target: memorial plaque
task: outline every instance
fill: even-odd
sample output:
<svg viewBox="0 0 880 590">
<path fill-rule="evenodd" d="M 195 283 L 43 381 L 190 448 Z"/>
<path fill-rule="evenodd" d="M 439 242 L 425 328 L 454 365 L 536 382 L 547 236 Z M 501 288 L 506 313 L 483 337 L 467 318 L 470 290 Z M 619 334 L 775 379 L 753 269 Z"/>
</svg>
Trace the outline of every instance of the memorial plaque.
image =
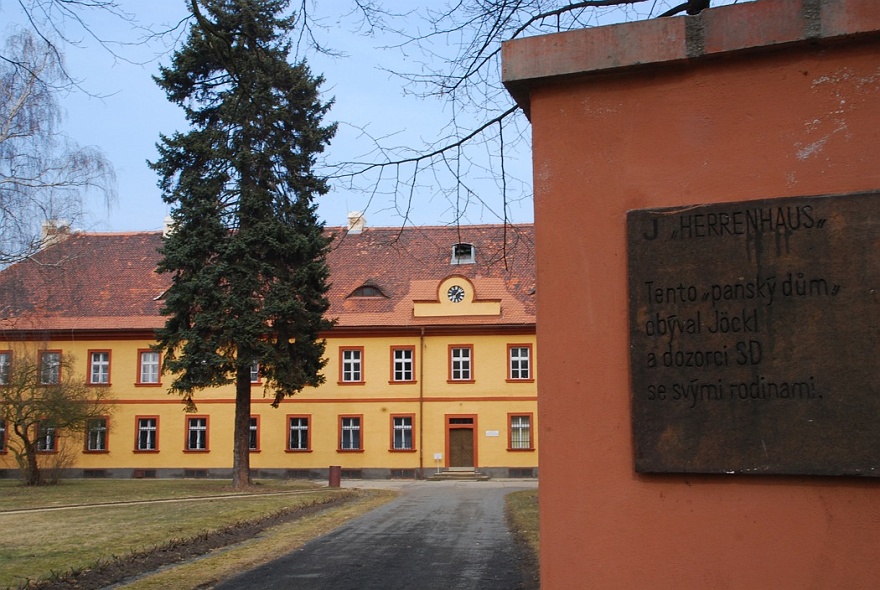
<svg viewBox="0 0 880 590">
<path fill-rule="evenodd" d="M 629 274 L 632 416 L 636 471 L 643 472 L 740 473 L 880 476 L 880 193 L 788 198 L 628 212 L 627 223 Z"/>
</svg>

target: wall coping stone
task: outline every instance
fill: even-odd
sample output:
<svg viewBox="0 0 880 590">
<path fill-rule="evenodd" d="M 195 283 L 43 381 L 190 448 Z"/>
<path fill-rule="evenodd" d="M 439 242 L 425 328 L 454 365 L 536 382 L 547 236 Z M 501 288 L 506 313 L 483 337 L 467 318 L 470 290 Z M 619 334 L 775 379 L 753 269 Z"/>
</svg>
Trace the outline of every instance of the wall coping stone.
<svg viewBox="0 0 880 590">
<path fill-rule="evenodd" d="M 755 0 L 751 2 L 708 9 L 695 16 L 679 16 L 624 23 L 511 40 L 502 44 L 502 82 L 521 108 L 529 115 L 530 89 L 538 83 L 566 77 L 594 75 L 653 65 L 689 62 L 733 53 L 783 47 L 797 44 L 820 43 L 859 36 L 880 36 L 880 0 Z"/>
</svg>

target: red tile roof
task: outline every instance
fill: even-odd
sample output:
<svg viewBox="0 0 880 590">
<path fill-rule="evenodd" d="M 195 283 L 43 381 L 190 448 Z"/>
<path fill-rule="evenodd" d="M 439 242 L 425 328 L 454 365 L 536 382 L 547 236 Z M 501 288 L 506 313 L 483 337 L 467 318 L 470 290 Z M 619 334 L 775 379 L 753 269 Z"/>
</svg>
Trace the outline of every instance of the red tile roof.
<svg viewBox="0 0 880 590">
<path fill-rule="evenodd" d="M 535 260 L 533 227 L 529 225 L 478 225 L 480 226 L 400 228 L 368 228 L 359 234 L 348 233 L 339 228 L 330 229 L 336 236 L 329 259 L 332 287 L 329 296 L 331 303 L 330 316 L 339 318 L 337 326 L 416 326 L 460 324 L 506 325 L 535 323 Z M 413 316 L 413 301 L 437 300 L 439 282 L 452 275 L 464 276 L 473 283 L 476 299 L 501 299 L 501 316 L 473 316 L 417 318 Z M 450 264 L 453 245 L 459 243 L 473 244 L 476 254 L 475 264 Z M 361 298 L 347 297 L 364 283 L 378 287 L 386 298 Z"/>
<path fill-rule="evenodd" d="M 338 319 L 338 327 L 390 327 L 473 324 L 478 325 L 533 325 L 535 321 L 535 278 L 534 235 L 532 225 L 483 225 L 454 227 L 394 228 L 367 228 L 360 234 L 347 233 L 344 228 L 327 228 L 334 238 L 328 261 L 331 269 L 330 316 Z M 161 296 L 170 283 L 170 276 L 155 273 L 161 239 L 161 232 L 137 233 L 76 233 L 27 260 L 0 271 L 0 328 L 8 330 L 129 330 L 157 328 L 165 322 L 160 314 Z M 464 276 L 473 283 L 476 299 L 501 300 L 501 316 L 415 317 L 412 301 L 437 300 L 439 282 L 452 275 Z M 473 243 L 477 257 L 474 264 L 451 265 L 450 260 L 454 243 Z M 355 289 L 366 284 L 379 288 L 384 298 L 349 297 Z"/>
<path fill-rule="evenodd" d="M 144 233 L 76 233 L 36 254 L 32 258 L 11 266 L 0 273 L 0 324 L 6 329 L 122 329 L 151 328 L 163 325 L 158 299 L 169 284 L 168 277 L 156 275 L 155 270 L 161 238 L 161 232 Z"/>
</svg>

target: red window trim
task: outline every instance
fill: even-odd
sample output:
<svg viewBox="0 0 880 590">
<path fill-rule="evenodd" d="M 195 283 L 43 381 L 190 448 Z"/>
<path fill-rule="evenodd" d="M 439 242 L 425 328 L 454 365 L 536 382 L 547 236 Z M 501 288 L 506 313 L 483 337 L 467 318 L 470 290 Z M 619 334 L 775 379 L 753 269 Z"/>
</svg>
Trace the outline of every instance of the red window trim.
<svg viewBox="0 0 880 590">
<path fill-rule="evenodd" d="M 88 449 L 89 435 L 89 426 L 87 421 L 85 432 L 85 438 L 83 444 L 83 453 L 90 454 L 106 454 L 110 452 L 109 445 L 110 440 L 109 436 L 110 430 L 110 419 L 109 415 L 103 415 L 99 416 L 95 416 L 89 419 L 89 421 L 96 419 L 104 419 L 106 423 L 105 438 L 105 449 L 101 450 L 92 450 Z"/>
<path fill-rule="evenodd" d="M 63 381 L 64 376 L 63 372 L 64 366 L 64 359 L 63 350 L 59 349 L 47 349 L 39 351 L 38 364 L 38 376 L 41 386 L 49 386 L 60 385 Z M 43 362 L 44 363 L 43 357 L 48 354 L 59 354 L 58 383 L 42 383 Z M 44 451 L 48 453 L 49 451 Z"/>
<path fill-rule="evenodd" d="M 363 414 L 339 414 L 337 422 L 338 426 L 337 439 L 337 452 L 344 453 L 363 453 L 365 448 L 364 433 L 364 421 Z M 359 427 L 360 437 L 359 435 L 360 448 L 356 449 L 345 449 L 341 448 L 343 427 L 342 422 L 344 418 L 359 418 Z"/>
<path fill-rule="evenodd" d="M 112 383 L 112 350 L 108 349 L 89 349 L 87 352 L 87 374 L 86 382 L 88 386 L 95 387 L 110 387 Z M 92 353 L 108 353 L 108 379 L 107 383 L 96 383 L 92 382 Z"/>
<path fill-rule="evenodd" d="M 475 361 L 474 344 L 449 344 L 447 355 L 448 368 L 447 383 L 454 384 L 462 384 L 475 383 Z M 470 350 L 469 360 L 470 364 L 470 379 L 453 379 L 453 364 L 452 353 L 453 349 L 465 349 L 465 348 Z"/>
<path fill-rule="evenodd" d="M 135 386 L 140 387 L 162 387 L 162 354 L 155 350 L 149 348 L 137 349 L 137 370 Z M 142 357 L 143 353 L 158 353 L 158 381 L 155 383 L 146 383 L 141 381 L 142 373 Z"/>
<path fill-rule="evenodd" d="M 389 452 L 398 453 L 412 453 L 417 452 L 416 437 L 416 413 L 397 413 L 390 415 L 390 429 Z M 412 429 L 412 449 L 394 449 L 394 418 L 408 417 L 411 419 Z"/>
<path fill-rule="evenodd" d="M 38 455 L 46 455 L 57 454 L 59 451 L 59 435 L 58 430 L 56 427 L 54 430 L 55 433 L 53 439 L 53 448 L 46 450 L 40 450 L 38 447 L 36 451 Z M 39 436 L 40 426 L 42 422 L 52 422 L 49 420 L 44 419 L 46 418 L 42 418 L 36 423 L 37 431 L 37 440 L 39 440 Z M 44 351 L 47 352 L 53 352 L 51 351 Z M 60 372 L 59 377 L 60 379 Z"/>
<path fill-rule="evenodd" d="M 340 346 L 338 358 L 339 363 L 338 380 L 338 385 L 343 386 L 356 386 L 365 384 L 365 355 L 363 346 Z M 360 381 L 343 381 L 343 371 L 344 365 L 343 356 L 345 351 L 353 351 L 355 350 L 360 352 Z"/>
<path fill-rule="evenodd" d="M 185 433 L 183 453 L 189 453 L 202 454 L 210 451 L 210 416 L 201 414 L 195 415 L 187 414 L 185 420 Z M 191 449 L 188 447 L 189 443 L 190 423 L 192 419 L 205 419 L 205 449 Z M 158 429 L 158 422 L 157 424 L 157 431 Z"/>
<path fill-rule="evenodd" d="M 259 386 L 263 384 L 263 377 L 259 362 L 258 364 L 257 362 L 257 380 L 255 381 L 250 381 L 251 386 Z"/>
<path fill-rule="evenodd" d="M 507 415 L 508 439 L 507 451 L 512 452 L 531 452 L 535 451 L 534 438 L 535 429 L 534 414 L 533 412 L 509 412 Z M 529 416 L 529 448 L 512 448 L 512 417 Z"/>
<path fill-rule="evenodd" d="M 394 385 L 413 384 L 418 382 L 418 376 L 416 370 L 416 347 L 413 345 L 390 346 L 390 369 L 389 384 Z M 394 355 L 396 350 L 410 350 L 412 353 L 412 370 L 413 380 L 394 380 L 395 366 L 395 359 Z"/>
<path fill-rule="evenodd" d="M 285 452 L 290 453 L 307 453 L 312 452 L 312 446 L 313 422 L 311 414 L 287 414 L 285 417 Z M 306 418 L 308 421 L 308 426 L 307 445 L 306 449 L 294 449 L 290 447 L 290 420 L 293 418 Z"/>
<path fill-rule="evenodd" d="M 261 415 L 250 415 L 250 418 L 256 420 L 256 444 L 254 449 L 249 449 L 249 453 L 259 453 L 261 450 Z M 249 437 L 250 435 L 250 429 L 249 431 Z"/>
<path fill-rule="evenodd" d="M 160 417 L 157 415 L 135 415 L 134 447 L 133 451 L 134 453 L 145 454 L 158 453 L 160 449 Z M 139 424 L 142 419 L 155 419 L 156 423 L 155 438 L 155 449 L 139 449 L 138 446 L 140 429 L 139 428 Z"/>
<path fill-rule="evenodd" d="M 13 351 L 10 349 L 3 349 L 5 350 L 0 350 L 0 354 L 4 353 L 8 355 L 9 360 L 8 365 L 8 369 L 11 375 L 11 373 L 14 359 Z"/>
<path fill-rule="evenodd" d="M 535 382 L 534 371 L 534 358 L 533 345 L 530 343 L 523 343 L 519 344 L 507 344 L 507 354 L 506 358 L 507 368 L 507 376 L 506 381 L 509 383 L 531 383 Z M 511 348 L 527 348 L 529 351 L 529 373 L 530 377 L 526 379 L 518 378 L 513 378 L 511 374 Z"/>
</svg>

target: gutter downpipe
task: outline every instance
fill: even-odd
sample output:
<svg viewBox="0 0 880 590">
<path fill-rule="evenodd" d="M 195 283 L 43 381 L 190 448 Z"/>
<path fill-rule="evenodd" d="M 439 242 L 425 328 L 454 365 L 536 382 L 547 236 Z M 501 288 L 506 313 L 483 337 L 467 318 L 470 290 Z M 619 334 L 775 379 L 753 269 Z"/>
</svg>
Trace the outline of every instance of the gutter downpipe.
<svg viewBox="0 0 880 590">
<path fill-rule="evenodd" d="M 423 415 L 424 393 L 424 374 L 423 370 L 424 362 L 424 350 L 425 328 L 421 327 L 420 331 L 419 352 L 419 415 L 418 420 L 419 442 L 419 479 L 424 479 L 424 427 Z"/>
</svg>

